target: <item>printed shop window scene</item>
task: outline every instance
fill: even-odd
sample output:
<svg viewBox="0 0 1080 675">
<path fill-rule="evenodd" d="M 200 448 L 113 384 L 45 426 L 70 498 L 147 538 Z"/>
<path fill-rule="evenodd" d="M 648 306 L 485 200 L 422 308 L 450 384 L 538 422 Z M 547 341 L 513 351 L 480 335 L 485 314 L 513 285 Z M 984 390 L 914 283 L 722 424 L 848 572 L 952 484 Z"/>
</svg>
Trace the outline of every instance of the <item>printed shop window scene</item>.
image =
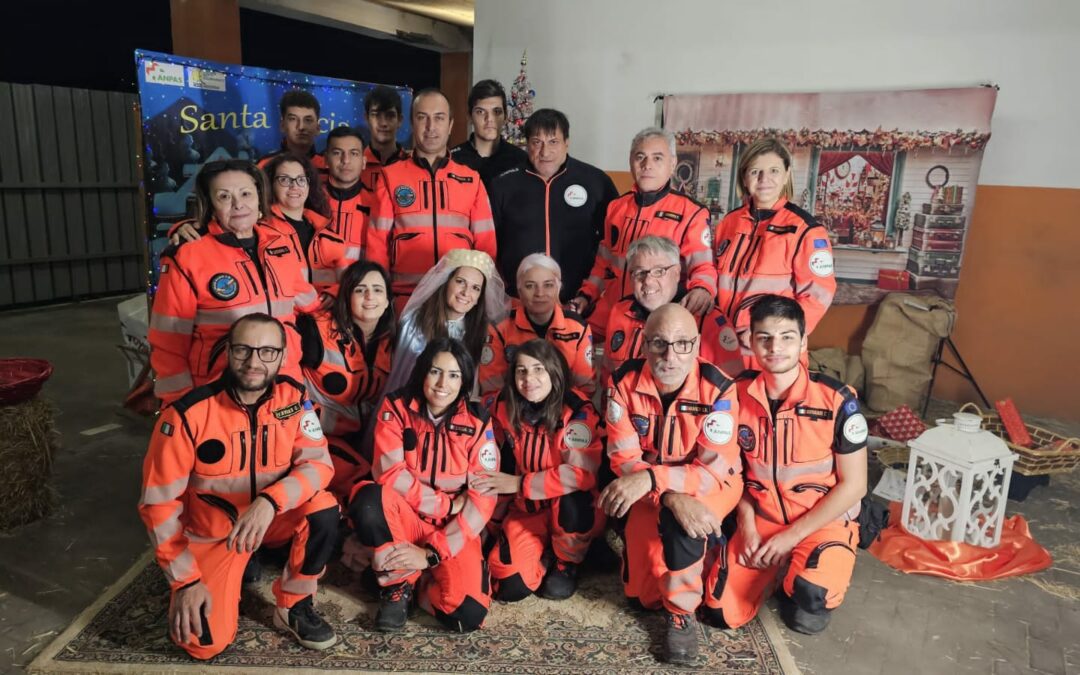
<svg viewBox="0 0 1080 675">
<path fill-rule="evenodd" d="M 833 304 L 872 304 L 891 291 L 930 290 L 953 299 L 959 284 L 964 244 L 984 149 L 990 137 L 990 123 L 997 92 L 992 86 L 954 89 L 816 94 L 730 94 L 664 97 L 662 126 L 675 132 L 679 151 L 674 185 L 709 207 L 714 225 L 726 213 L 741 206 L 736 174 L 741 152 L 758 138 L 776 137 L 792 151 L 793 202 L 813 214 L 826 229 L 834 249 L 838 288 Z"/>
</svg>

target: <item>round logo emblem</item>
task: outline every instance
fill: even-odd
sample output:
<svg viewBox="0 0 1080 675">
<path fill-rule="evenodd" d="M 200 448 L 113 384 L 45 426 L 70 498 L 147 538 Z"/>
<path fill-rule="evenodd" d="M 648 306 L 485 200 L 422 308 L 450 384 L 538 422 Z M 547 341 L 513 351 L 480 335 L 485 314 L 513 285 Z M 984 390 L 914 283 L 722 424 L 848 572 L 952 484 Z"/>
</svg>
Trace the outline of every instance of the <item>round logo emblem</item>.
<svg viewBox="0 0 1080 675">
<path fill-rule="evenodd" d="M 400 185 L 394 189 L 394 197 L 397 204 L 402 207 L 409 207 L 415 202 L 416 196 L 415 192 L 411 187 L 404 185 Z"/>
<path fill-rule="evenodd" d="M 568 425 L 564 433 L 564 442 L 567 448 L 574 449 L 582 449 L 588 446 L 592 440 L 592 433 L 584 423 L 578 422 L 573 422 Z"/>
<path fill-rule="evenodd" d="M 860 444 L 865 442 L 868 436 L 868 427 L 866 419 L 860 412 L 848 418 L 843 427 L 843 433 L 846 440 L 853 444 Z"/>
<path fill-rule="evenodd" d="M 748 425 L 740 425 L 738 429 L 738 444 L 741 449 L 748 452 L 754 448 L 756 440 L 753 430 Z"/>
<path fill-rule="evenodd" d="M 624 412 L 622 406 L 613 399 L 610 399 L 607 407 L 607 418 L 609 423 L 616 424 L 622 419 Z"/>
<path fill-rule="evenodd" d="M 227 301 L 237 297 L 239 290 L 239 285 L 237 279 L 231 275 L 226 273 L 219 273 L 212 276 L 209 283 L 209 291 L 214 298 Z"/>
<path fill-rule="evenodd" d="M 821 277 L 827 277 L 832 275 L 834 270 L 834 264 L 831 252 L 824 250 L 819 250 L 812 254 L 809 259 L 809 268 L 814 275 Z"/>
<path fill-rule="evenodd" d="M 706 437 L 712 442 L 716 444 L 724 444 L 730 441 L 732 437 L 734 429 L 734 421 L 730 413 L 723 412 L 713 412 L 706 416 L 703 422 L 702 429 Z"/>
<path fill-rule="evenodd" d="M 612 352 L 616 352 L 623 344 L 625 340 L 625 334 L 623 330 L 618 330 L 613 333 L 611 340 L 611 348 Z"/>
<path fill-rule="evenodd" d="M 498 466 L 498 455 L 496 445 L 492 442 L 487 442 L 481 448 L 479 454 L 479 460 L 482 467 L 489 471 L 494 471 Z"/>
<path fill-rule="evenodd" d="M 303 415 L 300 421 L 300 429 L 305 436 L 312 440 L 317 441 L 323 439 L 323 432 L 317 416 L 314 411 L 310 410 Z"/>
<path fill-rule="evenodd" d="M 711 228 L 707 225 L 703 230 L 701 239 L 704 246 L 711 251 L 712 250 L 713 236 Z"/>
<path fill-rule="evenodd" d="M 493 350 L 489 345 L 485 345 L 482 350 L 481 356 L 480 360 L 482 365 L 487 365 L 491 363 L 494 358 L 494 354 Z"/>
<path fill-rule="evenodd" d="M 719 334 L 719 343 L 725 350 L 730 352 L 738 350 L 739 344 L 735 330 L 729 325 L 722 328 Z"/>
<path fill-rule="evenodd" d="M 513 363 L 514 357 L 518 348 L 518 345 L 507 345 L 504 350 L 505 359 L 507 363 Z"/>
<path fill-rule="evenodd" d="M 570 206 L 575 208 L 583 206 L 587 202 L 588 194 L 585 188 L 579 184 L 573 184 L 564 190 L 564 201 Z"/>
<path fill-rule="evenodd" d="M 594 349 L 591 343 L 586 349 L 584 355 L 586 362 L 589 366 L 593 366 Z"/>
<path fill-rule="evenodd" d="M 634 414 L 636 415 L 631 415 L 631 421 L 639 436 L 643 437 L 647 436 L 650 426 L 650 422 L 648 418 L 644 416 Z"/>
</svg>

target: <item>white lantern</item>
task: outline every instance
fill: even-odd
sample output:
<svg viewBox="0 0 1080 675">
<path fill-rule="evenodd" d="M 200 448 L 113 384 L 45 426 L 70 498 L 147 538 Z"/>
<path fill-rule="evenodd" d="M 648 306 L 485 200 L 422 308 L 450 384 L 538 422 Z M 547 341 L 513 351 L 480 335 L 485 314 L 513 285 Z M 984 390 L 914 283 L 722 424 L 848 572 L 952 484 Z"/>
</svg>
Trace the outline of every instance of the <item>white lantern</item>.
<svg viewBox="0 0 1080 675">
<path fill-rule="evenodd" d="M 981 429 L 982 417 L 968 413 L 954 413 L 952 422 L 942 420 L 908 444 L 911 450 L 902 513 L 902 523 L 906 530 L 925 540 L 948 540 L 983 547 L 996 547 L 999 543 L 1013 464 L 1016 458 L 1003 440 L 991 433 Z"/>
</svg>

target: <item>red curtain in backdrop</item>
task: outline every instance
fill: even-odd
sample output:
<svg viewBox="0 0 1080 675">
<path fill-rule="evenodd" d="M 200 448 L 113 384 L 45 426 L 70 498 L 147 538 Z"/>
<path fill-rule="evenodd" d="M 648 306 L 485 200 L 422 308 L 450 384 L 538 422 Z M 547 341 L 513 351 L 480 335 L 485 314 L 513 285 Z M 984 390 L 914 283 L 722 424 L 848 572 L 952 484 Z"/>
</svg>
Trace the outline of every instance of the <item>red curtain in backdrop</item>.
<svg viewBox="0 0 1080 675">
<path fill-rule="evenodd" d="M 861 157 L 876 170 L 887 176 L 892 176 L 894 157 L 893 153 L 865 151 L 856 152 L 834 151 L 822 151 L 819 160 L 818 176 L 823 175 L 840 165 L 857 156 Z"/>
</svg>

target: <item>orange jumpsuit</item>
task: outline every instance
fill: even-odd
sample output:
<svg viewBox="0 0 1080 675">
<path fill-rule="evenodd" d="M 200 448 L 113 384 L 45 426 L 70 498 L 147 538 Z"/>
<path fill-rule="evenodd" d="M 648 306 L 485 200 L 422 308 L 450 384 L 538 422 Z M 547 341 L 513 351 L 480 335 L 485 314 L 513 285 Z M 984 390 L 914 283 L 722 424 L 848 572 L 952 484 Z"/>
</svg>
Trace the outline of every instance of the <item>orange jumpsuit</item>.
<svg viewBox="0 0 1080 675">
<path fill-rule="evenodd" d="M 522 591 L 513 594 L 522 597 L 539 588 L 546 571 L 541 559 L 549 543 L 556 558 L 574 564 L 582 562 L 593 538 L 602 530 L 605 523 L 604 515 L 596 506 L 596 476 L 603 453 L 598 414 L 583 393 L 570 391 L 565 396 L 561 423 L 558 429 L 549 430 L 542 425 L 522 421 L 520 430 L 515 430 L 510 424 L 505 401 L 500 397 L 494 408 L 494 431 L 501 448 L 502 472 L 523 476 L 522 491 L 513 498 L 496 547 L 491 550 L 488 559 L 492 577 L 496 584 Z"/>
<path fill-rule="evenodd" d="M 565 359 L 570 370 L 572 387 L 580 388 L 590 395 L 595 391 L 595 371 L 593 363 L 594 350 L 592 332 L 586 321 L 574 312 L 566 311 L 556 304 L 550 325 L 539 335 L 522 307 L 512 309 L 509 316 L 497 325 L 489 326 L 487 339 L 481 354 L 479 372 L 480 392 L 484 393 L 501 389 L 518 346 L 532 339 L 545 339 L 558 349 Z"/>
<path fill-rule="evenodd" d="M 317 581 L 333 552 L 340 513 L 334 498 L 324 490 L 333 472 L 317 417 L 299 382 L 281 375 L 251 410 L 239 403 L 223 378 L 189 392 L 163 411 L 153 433 L 144 463 L 142 494 L 138 508 L 173 594 L 200 581 L 206 586 L 212 598 L 209 616 L 203 616 L 203 635 L 179 646 L 198 659 L 207 659 L 219 653 L 235 639 L 242 574 L 251 554 L 227 550 L 226 539 L 238 518 L 260 495 L 269 500 L 277 512 L 262 542 L 269 547 L 292 543 L 283 575 L 272 584 L 277 606 L 289 607 L 317 591 Z"/>
<path fill-rule="evenodd" d="M 368 189 L 374 192 L 385 167 L 410 158 L 410 153 L 400 146 L 397 146 L 395 152 L 384 161 L 369 145 L 365 145 L 364 153 L 365 161 L 365 167 L 361 174 L 360 180 Z"/>
<path fill-rule="evenodd" d="M 308 209 L 304 209 L 303 218 L 314 227 L 315 233 L 299 261 L 307 278 L 318 292 L 336 296 L 341 276 L 352 261 L 347 256 L 345 242 L 333 232 L 330 219 Z M 291 239 L 292 247 L 299 253 L 302 245 L 295 229 L 285 218 L 280 206 L 276 204 L 271 207 L 272 216 L 265 223 Z"/>
<path fill-rule="evenodd" d="M 806 319 L 806 335 L 812 332 L 830 305 L 836 290 L 832 248 L 827 231 L 807 212 L 782 198 L 774 209 L 764 210 L 751 209 L 749 204 L 727 214 L 717 228 L 715 239 L 718 276 L 718 306 L 734 327 L 740 338 L 749 330 L 749 308 L 762 294 L 775 294 L 795 299 L 804 311 Z M 758 367 L 752 355 L 747 349 L 742 349 L 745 367 Z"/>
<path fill-rule="evenodd" d="M 331 314 L 324 311 L 313 316 L 305 315 L 296 322 L 304 351 L 300 362 L 309 394 L 317 409 L 323 430 L 327 437 L 335 475 L 327 488 L 345 505 L 354 484 L 363 479 L 370 479 L 371 465 L 370 447 L 363 451 L 368 421 L 390 371 L 392 341 L 384 338 L 373 345 L 362 345 L 341 335 Z"/>
<path fill-rule="evenodd" d="M 698 358 L 679 392 L 666 411 L 648 365 L 641 359 L 632 359 L 619 368 L 611 378 L 606 414 L 608 435 L 607 453 L 616 478 L 648 470 L 654 488 L 630 507 L 627 517 L 622 575 L 626 596 L 653 610 L 662 606 L 674 614 L 692 614 L 702 601 L 706 539 L 689 537 L 678 523 L 672 511 L 660 502 L 665 491 L 692 495 L 707 505 L 720 520 L 735 507 L 742 493 L 742 469 L 734 431 L 739 409 L 734 384 L 712 365 Z"/>
<path fill-rule="evenodd" d="M 225 341 L 229 327 L 238 318 L 256 312 L 265 312 L 286 324 L 287 352 L 281 371 L 299 380 L 300 342 L 292 325 L 298 312 L 313 312 L 319 307 L 319 295 L 306 279 L 299 261 L 301 257 L 288 238 L 272 228 L 261 224 L 255 225 L 258 265 L 240 246 L 234 235 L 222 232 L 220 225 L 212 221 L 209 228 L 210 234 L 192 242 L 169 248 L 162 254 L 159 286 L 153 302 L 148 335 L 151 346 L 151 364 L 156 374 L 155 393 L 166 405 L 196 387 L 216 379 L 226 367 Z"/>
<path fill-rule="evenodd" d="M 365 238 L 365 250 L 369 260 L 379 263 L 390 272 L 393 293 L 404 301 L 420 280 L 449 250 L 459 248 L 482 250 L 495 259 L 496 245 L 491 211 L 486 191 L 476 171 L 443 157 L 432 166 L 425 160 L 414 157 L 385 167 L 376 188 L 371 220 Z"/>
<path fill-rule="evenodd" d="M 774 415 L 765 390 L 764 377 L 756 371 L 746 371 L 737 382 L 740 410 L 737 440 L 744 459 L 746 494 L 754 504 L 756 528 L 763 542 L 809 512 L 837 483 L 834 456 L 864 450 L 868 428 L 853 390 L 839 381 L 808 371 L 801 365 L 799 377 Z M 721 551 L 707 575 L 706 615 L 717 624 L 735 628 L 753 619 L 764 600 L 768 589 L 782 572 L 782 591 L 806 612 L 819 615 L 840 605 L 850 581 L 859 539 L 858 516 L 861 504 L 857 501 L 844 516 L 807 537 L 792 550 L 786 572 L 779 565 L 763 570 L 741 566 L 736 558 L 743 547 L 743 538 L 737 530 L 725 551 Z"/>
<path fill-rule="evenodd" d="M 331 209 L 332 232 L 345 242 L 345 256 L 350 263 L 363 259 L 363 242 L 370 214 L 370 205 L 374 197 L 372 190 L 360 180 L 351 188 L 339 189 L 329 183 L 325 183 L 325 189 Z"/>
<path fill-rule="evenodd" d="M 606 336 L 604 325 L 612 306 L 622 298 L 632 293 L 631 279 L 626 275 L 626 253 L 631 243 L 645 236 L 654 235 L 667 237 L 675 242 L 681 251 L 684 287 L 690 290 L 702 287 L 713 297 L 716 293 L 716 270 L 712 254 L 712 241 L 707 209 L 689 197 L 668 187 L 654 193 L 642 193 L 635 188 L 610 203 L 605 222 L 605 230 L 592 271 L 582 286 L 581 293 L 597 303 L 589 321 L 595 333 Z"/>
<path fill-rule="evenodd" d="M 461 632 L 480 628 L 490 605 L 490 586 L 479 538 L 495 507 L 498 495 L 473 489 L 470 481 L 480 472 L 499 470 L 499 453 L 487 411 L 476 404 L 460 400 L 436 425 L 428 414 L 426 404 L 410 399 L 400 390 L 387 396 L 379 409 L 372 470 L 375 481 L 355 485 L 348 510 L 361 545 L 374 548 L 373 565 L 379 569 L 395 544 L 405 542 L 434 548 L 442 562 L 424 573 L 412 570 L 384 570 L 378 573 L 379 585 L 388 586 L 403 582 L 420 583 L 416 596 L 420 605 L 443 623 Z M 464 507 L 451 516 L 452 499 L 464 493 Z"/>
</svg>

